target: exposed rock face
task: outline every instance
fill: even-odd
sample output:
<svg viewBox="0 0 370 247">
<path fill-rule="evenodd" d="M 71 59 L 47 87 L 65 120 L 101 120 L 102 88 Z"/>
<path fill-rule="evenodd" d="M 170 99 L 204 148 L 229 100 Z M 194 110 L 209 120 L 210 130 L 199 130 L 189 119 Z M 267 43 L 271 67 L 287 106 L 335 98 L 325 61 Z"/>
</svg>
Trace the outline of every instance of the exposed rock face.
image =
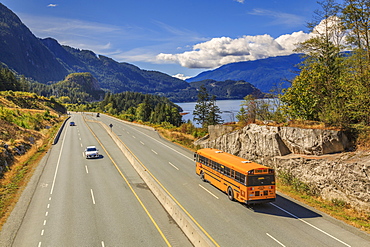
<svg viewBox="0 0 370 247">
<path fill-rule="evenodd" d="M 221 135 L 222 131 L 218 130 L 216 134 L 212 131 L 214 127 L 209 128 L 210 134 L 208 138 L 196 141 L 196 144 L 202 147 L 210 147 L 220 149 L 238 156 L 255 161 L 273 168 L 279 173 L 283 172 L 288 173 L 308 185 L 317 194 L 328 200 L 336 199 L 344 201 L 364 211 L 370 211 L 370 154 L 364 153 L 343 152 L 350 147 L 348 139 L 343 132 L 330 130 L 306 129 L 287 127 L 282 127 L 260 126 L 252 124 L 240 130 Z"/>
</svg>

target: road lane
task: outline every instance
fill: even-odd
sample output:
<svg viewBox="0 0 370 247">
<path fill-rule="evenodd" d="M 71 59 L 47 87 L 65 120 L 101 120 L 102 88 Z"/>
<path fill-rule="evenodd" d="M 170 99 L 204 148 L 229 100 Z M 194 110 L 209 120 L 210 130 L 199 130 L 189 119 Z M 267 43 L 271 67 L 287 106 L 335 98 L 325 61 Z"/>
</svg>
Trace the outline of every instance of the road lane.
<svg viewBox="0 0 370 247">
<path fill-rule="evenodd" d="M 174 227 L 173 221 L 169 220 L 167 214 L 133 169 L 130 164 L 101 127 L 92 127 L 97 134 L 110 151 L 114 152 L 113 160 L 121 166 L 131 168 L 125 171 L 128 178 L 128 183 L 122 178 L 103 148 L 91 133 L 80 114 L 74 114 L 70 121 L 76 122 L 76 127 L 67 125 L 61 136 L 61 140 L 52 148 L 49 160 L 40 179 L 39 184 L 15 239 L 13 246 L 150 246 L 165 246 L 169 245 L 180 246 L 190 246 L 189 242 L 178 227 Z M 153 208 L 150 213 L 160 220 L 160 226 L 165 228 L 165 233 L 161 235 L 143 207 L 131 190 L 130 186 L 134 187 L 139 191 L 137 195 L 146 197 L 145 202 Z M 94 145 L 99 148 L 102 158 L 88 160 L 83 157 L 83 149 L 88 145 Z M 165 234 L 172 235 L 166 240 Z M 54 181 L 54 188 L 51 188 Z"/>
<path fill-rule="evenodd" d="M 163 185 L 210 234 L 221 246 L 228 245 L 245 245 L 247 240 L 249 246 L 277 246 L 281 244 L 288 246 L 363 246 L 370 243 L 367 234 L 358 233 L 367 239 L 363 238 L 347 230 L 352 227 L 343 228 L 334 224 L 335 220 L 328 221 L 328 217 L 324 217 L 320 214 L 292 202 L 287 203 L 285 198 L 279 196 L 274 204 L 269 204 L 248 208 L 241 204 L 228 201 L 226 195 L 214 187 L 206 183 L 201 183 L 208 191 L 204 190 L 199 186 L 200 180 L 195 174 L 191 153 L 159 138 L 156 132 L 141 128 L 112 119 L 104 116 L 99 119 L 106 124 L 113 123 L 113 130 L 150 171 Z M 179 163 L 179 170 L 168 168 L 168 161 L 173 156 Z M 159 154 L 154 154 L 151 150 L 155 150 Z M 146 143 L 144 147 L 141 142 Z M 217 196 L 212 196 L 209 192 Z M 181 155 L 176 152 L 181 152 Z"/>
</svg>

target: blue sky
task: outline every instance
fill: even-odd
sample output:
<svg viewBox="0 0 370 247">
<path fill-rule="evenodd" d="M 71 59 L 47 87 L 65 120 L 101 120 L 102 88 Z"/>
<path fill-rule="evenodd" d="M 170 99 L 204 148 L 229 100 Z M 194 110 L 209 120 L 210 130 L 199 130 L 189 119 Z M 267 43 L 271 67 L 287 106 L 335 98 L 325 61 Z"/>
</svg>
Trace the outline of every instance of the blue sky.
<svg viewBox="0 0 370 247">
<path fill-rule="evenodd" d="M 103 1 L 71 0 L 2 0 L 1 2 L 19 16 L 24 24 L 39 38 L 53 37 L 61 44 L 76 48 L 92 50 L 97 54 L 105 55 L 117 61 L 131 63 L 143 69 L 160 71 L 170 75 L 194 76 L 205 70 L 214 69 L 224 64 L 234 62 L 252 60 L 274 56 L 291 54 L 296 42 L 302 41 L 308 37 L 307 22 L 312 21 L 314 12 L 320 6 L 313 0 L 180 0 L 107 0 Z"/>
</svg>

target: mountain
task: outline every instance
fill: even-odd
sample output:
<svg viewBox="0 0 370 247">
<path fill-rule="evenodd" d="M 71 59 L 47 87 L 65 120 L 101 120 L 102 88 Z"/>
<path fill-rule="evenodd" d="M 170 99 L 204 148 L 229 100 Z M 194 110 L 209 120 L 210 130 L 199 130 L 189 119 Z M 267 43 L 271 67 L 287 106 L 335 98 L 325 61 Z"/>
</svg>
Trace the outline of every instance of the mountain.
<svg viewBox="0 0 370 247">
<path fill-rule="evenodd" d="M 68 73 L 62 65 L 57 60 L 53 55 L 31 32 L 13 12 L 0 3 L 0 61 L 19 73 L 25 75 L 41 82 L 56 81 L 64 78 Z"/>
<path fill-rule="evenodd" d="M 17 73 L 40 83 L 52 85 L 51 87 L 35 84 L 31 87 L 36 87 L 46 95 L 65 96 L 71 97 L 72 102 L 78 102 L 80 96 L 85 100 L 95 100 L 101 97 L 101 91 L 87 92 L 85 84 L 86 80 L 91 82 L 95 77 L 101 89 L 114 93 L 129 91 L 154 94 L 168 97 L 173 100 L 179 102 L 197 100 L 197 90 L 201 84 L 205 85 L 210 94 L 214 94 L 219 99 L 240 99 L 248 94 L 252 94 L 258 97 L 263 94 L 256 88 L 249 84 L 249 80 L 237 79 L 233 81 L 228 78 L 208 80 L 200 79 L 198 83 L 190 83 L 157 71 L 151 71 L 143 70 L 129 63 L 118 62 L 106 56 L 98 55 L 93 52 L 60 45 L 57 40 L 51 38 L 41 39 L 35 37 L 32 33 L 13 12 L 0 3 L 0 63 Z M 71 81 L 67 76 L 74 73 L 87 73 L 79 79 Z M 69 89 L 71 95 L 64 91 Z M 76 79 L 76 75 L 72 77 Z"/>
<path fill-rule="evenodd" d="M 0 62 L 4 65 L 20 74 L 42 83 L 53 82 L 57 82 L 64 79 L 68 74 L 78 72 L 89 72 L 98 80 L 101 88 L 116 93 L 126 91 L 135 91 L 145 93 L 163 93 L 180 89 L 185 88 L 189 85 L 184 81 L 160 72 L 143 70 L 133 65 L 126 63 L 119 63 L 110 58 L 96 54 L 92 51 L 76 49 L 66 46 L 62 46 L 55 40 L 50 38 L 44 39 L 37 39 L 32 33 L 11 10 L 0 3 Z"/>
<path fill-rule="evenodd" d="M 101 90 L 97 80 L 89 73 L 85 72 L 86 73 L 73 73 L 68 75 L 64 80 L 52 85 L 55 92 L 59 97 L 64 96 L 68 96 L 73 104 L 74 103 L 88 101 L 95 101 L 104 99 L 105 91 Z"/>
<path fill-rule="evenodd" d="M 77 49 L 67 46 L 61 46 L 56 40 L 49 38 L 43 39 L 40 41 L 57 57 L 60 62 L 70 73 L 79 72 L 89 72 L 98 80 L 101 87 L 114 93 L 117 93 L 127 91 L 132 91 L 146 93 L 163 93 L 187 87 L 187 83 L 184 81 L 160 72 L 143 70 L 131 64 L 122 62 L 120 63 L 106 56 L 98 55 L 91 51 Z"/>
<path fill-rule="evenodd" d="M 202 81 L 203 80 L 210 79 L 218 81 L 233 80 L 241 80 L 249 82 L 262 91 L 268 93 L 273 88 L 280 85 L 282 83 L 281 87 L 286 88 L 290 86 L 289 80 L 293 79 L 299 71 L 295 66 L 300 63 L 302 59 L 300 54 L 293 54 L 288 56 L 271 57 L 269 58 L 252 61 L 238 62 L 225 65 L 213 70 L 203 72 L 192 78 L 185 80 L 188 82 Z"/>
<path fill-rule="evenodd" d="M 198 81 L 189 83 L 189 88 L 179 90 L 178 92 L 165 94 L 169 99 L 174 102 L 184 102 L 197 101 L 197 97 L 199 89 L 202 85 L 206 88 L 208 93 L 211 95 L 215 95 L 217 100 L 236 99 L 242 99 L 248 95 L 252 95 L 257 98 L 262 98 L 266 95 L 250 83 L 240 80 L 239 81 L 231 80 L 219 81 L 208 79 L 209 80 Z"/>
</svg>

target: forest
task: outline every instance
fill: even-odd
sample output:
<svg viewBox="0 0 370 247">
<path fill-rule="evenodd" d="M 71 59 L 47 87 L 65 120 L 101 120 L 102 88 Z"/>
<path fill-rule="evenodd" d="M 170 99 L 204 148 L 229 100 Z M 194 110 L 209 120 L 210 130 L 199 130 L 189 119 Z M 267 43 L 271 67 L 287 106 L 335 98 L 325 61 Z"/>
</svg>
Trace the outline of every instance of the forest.
<svg viewBox="0 0 370 247">
<path fill-rule="evenodd" d="M 310 39 L 300 44 L 296 51 L 305 53 L 305 60 L 299 65 L 301 72 L 292 82 L 292 86 L 283 91 L 280 97 L 282 104 L 282 112 L 290 119 L 296 119 L 320 121 L 329 126 L 336 126 L 342 128 L 349 128 L 353 125 L 370 126 L 370 25 L 370 5 L 368 0 L 345 0 L 343 6 L 333 0 L 319 1 L 320 9 L 315 12 L 314 20 L 307 25 L 315 35 Z M 319 30 L 314 28 L 320 23 L 323 28 Z"/>
</svg>

